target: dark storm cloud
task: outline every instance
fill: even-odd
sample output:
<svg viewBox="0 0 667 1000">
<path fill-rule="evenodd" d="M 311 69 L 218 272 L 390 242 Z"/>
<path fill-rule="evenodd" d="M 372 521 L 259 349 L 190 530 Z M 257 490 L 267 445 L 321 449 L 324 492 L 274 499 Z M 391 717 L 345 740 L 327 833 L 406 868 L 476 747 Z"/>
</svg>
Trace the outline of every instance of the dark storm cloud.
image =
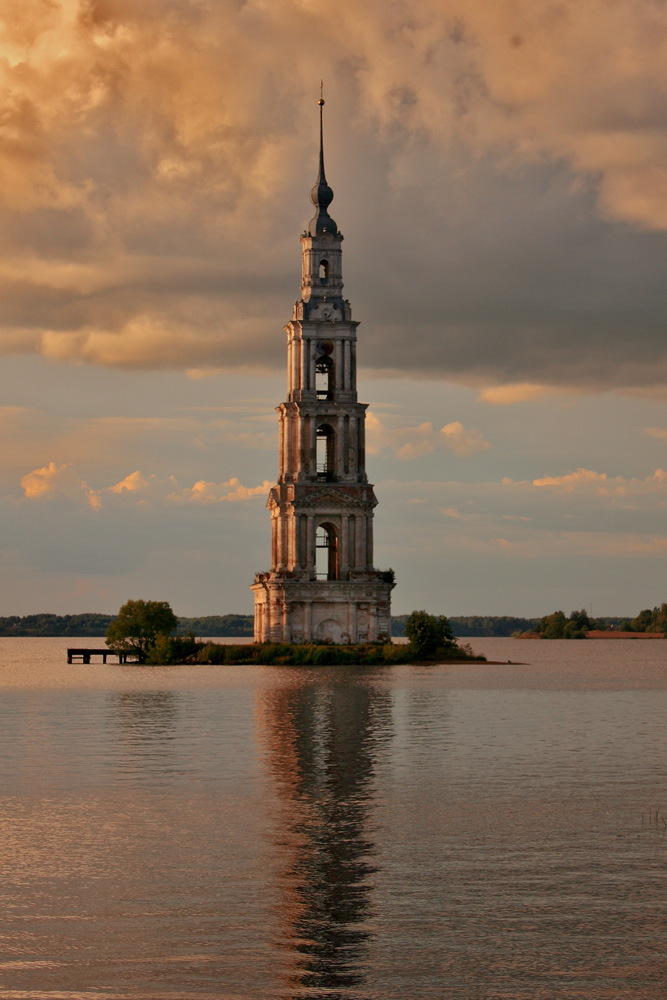
<svg viewBox="0 0 667 1000">
<path fill-rule="evenodd" d="M 362 364 L 418 377 L 449 377 L 473 384 L 531 383 L 648 388 L 664 382 L 667 369 L 664 341 L 667 148 L 663 97 L 667 83 L 667 32 L 660 8 L 649 0 L 591 0 L 575 7 L 555 0 L 412 0 L 338 4 L 336 18 L 312 0 L 208 4 L 197 0 L 136 4 L 126 0 L 10 0 L 0 18 L 0 130 L 0 349 L 122 368 L 212 368 L 283 365 L 282 329 L 298 291 L 299 232 L 309 217 L 306 196 L 315 168 L 316 82 L 327 79 L 327 165 L 337 197 L 334 214 L 346 235 L 347 290 L 362 325 Z"/>
<path fill-rule="evenodd" d="M 663 263 L 667 256 L 667 237 L 662 233 L 637 230 L 625 224 L 600 221 L 593 209 L 590 189 L 574 187 L 572 174 L 563 168 L 535 167 L 502 176 L 488 164 L 472 164 L 453 172 L 423 150 L 420 180 L 407 190 L 394 190 L 381 209 L 383 217 L 397 220 L 396 239 L 379 240 L 373 218 L 364 218 L 365 231 L 372 234 L 371 254 L 367 238 L 357 249 L 358 222 L 346 262 L 363 297 L 362 358 L 369 367 L 459 379 L 474 384 L 535 382 L 588 388 L 660 385 L 667 375 L 667 291 Z"/>
</svg>

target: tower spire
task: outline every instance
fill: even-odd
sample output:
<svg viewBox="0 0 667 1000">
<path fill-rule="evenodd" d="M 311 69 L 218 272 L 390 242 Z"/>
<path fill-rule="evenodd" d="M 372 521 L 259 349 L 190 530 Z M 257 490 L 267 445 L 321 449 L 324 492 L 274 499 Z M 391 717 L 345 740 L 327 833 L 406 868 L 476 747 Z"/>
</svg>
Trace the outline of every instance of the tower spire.
<svg viewBox="0 0 667 1000">
<path fill-rule="evenodd" d="M 319 171 L 315 186 L 311 189 L 310 198 L 318 212 L 309 223 L 308 231 L 309 235 L 315 236 L 325 233 L 337 235 L 338 231 L 336 223 L 328 214 L 328 208 L 335 195 L 326 180 L 324 164 L 323 141 L 323 107 L 325 103 L 323 96 L 323 81 L 321 81 L 321 95 L 318 102 L 320 117 L 320 136 Z"/>
</svg>

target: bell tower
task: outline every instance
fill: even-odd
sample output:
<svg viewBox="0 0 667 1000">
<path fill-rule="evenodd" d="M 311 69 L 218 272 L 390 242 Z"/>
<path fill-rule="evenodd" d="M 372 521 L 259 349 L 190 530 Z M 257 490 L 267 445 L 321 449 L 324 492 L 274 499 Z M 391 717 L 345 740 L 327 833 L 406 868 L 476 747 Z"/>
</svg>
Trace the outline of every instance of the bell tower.
<svg viewBox="0 0 667 1000">
<path fill-rule="evenodd" d="M 291 322 L 286 327 L 288 388 L 286 401 L 277 408 L 280 424 L 279 476 L 268 497 L 272 528 L 271 571 L 256 574 L 252 589 L 255 595 L 255 641 L 355 643 L 389 641 L 392 574 L 373 569 L 373 516 L 377 501 L 365 470 L 365 404 L 358 402 L 356 382 L 357 322 L 353 321 L 349 301 L 343 298 L 341 233 L 327 211 L 335 195 L 325 179 L 322 121 L 324 100 L 320 98 L 320 153 L 318 177 L 310 195 L 316 211 L 301 239 L 302 251 L 301 298 L 295 303 Z"/>
</svg>

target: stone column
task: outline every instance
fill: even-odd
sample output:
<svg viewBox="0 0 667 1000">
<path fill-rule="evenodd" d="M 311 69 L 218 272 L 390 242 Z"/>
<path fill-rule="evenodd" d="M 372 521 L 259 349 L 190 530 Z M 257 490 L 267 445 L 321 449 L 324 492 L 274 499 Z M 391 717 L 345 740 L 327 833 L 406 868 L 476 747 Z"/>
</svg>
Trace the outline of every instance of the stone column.
<svg viewBox="0 0 667 1000">
<path fill-rule="evenodd" d="M 359 569 L 363 568 L 362 539 L 362 529 L 363 515 L 355 515 L 355 567 Z"/>
<path fill-rule="evenodd" d="M 366 515 L 361 515 L 356 517 L 356 533 L 357 567 L 361 569 L 365 569 L 367 565 L 366 554 Z"/>
<path fill-rule="evenodd" d="M 292 392 L 299 388 L 299 343 L 296 339 L 293 331 L 292 330 L 291 341 L 291 355 L 292 363 L 291 367 L 292 375 Z M 291 398 L 294 398 L 293 394 Z"/>
<path fill-rule="evenodd" d="M 311 424 L 313 419 L 310 415 L 306 415 L 303 419 L 302 432 L 303 439 L 304 465 L 305 472 L 308 476 L 312 472 L 310 447 L 311 435 Z"/>
<path fill-rule="evenodd" d="M 350 425 L 350 420 L 349 415 L 346 414 L 343 419 L 343 474 L 348 475 L 349 473 L 349 453 L 350 449 L 349 444 L 350 435 L 349 431 Z"/>
<path fill-rule="evenodd" d="M 339 575 L 340 579 L 347 579 L 349 572 L 349 515 L 343 514 L 341 518 L 340 558 Z"/>
<path fill-rule="evenodd" d="M 349 626 L 350 642 L 353 644 L 357 643 L 358 639 L 357 628 L 357 606 L 352 599 L 348 607 L 348 614 Z"/>
<path fill-rule="evenodd" d="M 335 463 L 336 473 L 338 477 L 342 476 L 344 469 L 344 417 L 340 413 L 338 416 L 336 430 L 336 452 Z"/>
<path fill-rule="evenodd" d="M 264 620 L 264 641 L 269 641 L 271 637 L 272 619 L 273 618 L 272 611 L 272 595 L 268 586 L 265 588 L 266 600 Z"/>
<path fill-rule="evenodd" d="M 335 343 L 335 389 L 338 391 L 344 388 L 343 353 L 343 345 L 342 341 L 338 340 Z"/>
<path fill-rule="evenodd" d="M 351 383 L 351 341 L 347 338 L 344 342 L 344 389 L 349 392 L 352 388 Z"/>
<path fill-rule="evenodd" d="M 279 476 L 283 475 L 285 466 L 284 461 L 284 440 L 285 436 L 284 419 L 284 414 L 281 410 L 279 414 Z"/>
<path fill-rule="evenodd" d="M 283 516 L 281 514 L 278 518 L 278 567 L 277 565 L 278 571 L 285 570 L 286 540 L 286 527 Z"/>
<path fill-rule="evenodd" d="M 280 571 L 284 568 L 282 564 L 282 519 L 279 515 L 276 519 L 276 570 Z"/>
<path fill-rule="evenodd" d="M 377 641 L 378 633 L 377 608 L 375 603 L 371 602 L 369 609 L 369 641 Z"/>
<path fill-rule="evenodd" d="M 294 569 L 294 560 L 295 540 L 294 533 L 295 521 L 294 514 L 285 520 L 286 537 L 286 567 L 289 572 Z"/>
<path fill-rule="evenodd" d="M 305 418 L 300 412 L 297 418 L 297 442 L 298 464 L 298 473 L 299 479 L 306 470 L 305 439 Z"/>
<path fill-rule="evenodd" d="M 297 522 L 297 543 L 296 560 L 297 568 L 304 569 L 306 560 L 305 539 L 306 523 L 306 519 L 305 515 L 298 515 Z"/>
<path fill-rule="evenodd" d="M 357 418 L 353 416 L 350 420 L 350 440 L 349 444 L 350 458 L 349 466 L 350 472 L 355 479 L 357 475 L 359 466 L 358 457 L 358 423 Z"/>
<path fill-rule="evenodd" d="M 287 414 L 284 411 L 281 415 L 281 424 L 283 428 L 283 475 L 286 476 L 291 472 L 291 422 Z"/>
<path fill-rule="evenodd" d="M 311 415 L 310 422 L 310 470 L 313 474 L 317 472 L 317 421 L 315 417 Z"/>
<path fill-rule="evenodd" d="M 272 517 L 271 521 L 272 537 L 272 555 L 271 568 L 275 571 L 277 567 L 278 559 L 277 527 L 277 517 Z"/>
<path fill-rule="evenodd" d="M 309 376 L 309 388 L 314 391 L 316 388 L 316 356 L 315 358 L 316 353 L 314 349 L 313 341 L 309 339 L 308 342 Z"/>
<path fill-rule="evenodd" d="M 292 480 L 296 479 L 298 472 L 298 419 L 294 410 L 292 410 L 288 422 L 289 444 L 289 470 Z"/>
<path fill-rule="evenodd" d="M 366 520 L 366 562 L 369 567 L 373 567 L 373 515 L 369 514 Z"/>
<path fill-rule="evenodd" d="M 301 359 L 300 368 L 300 387 L 303 391 L 309 388 L 308 376 L 309 372 L 308 367 L 308 361 L 307 344 L 306 340 L 302 338 L 300 348 Z"/>
<path fill-rule="evenodd" d="M 314 558 L 315 554 L 314 543 L 314 515 L 310 514 L 307 517 L 307 526 L 306 530 L 307 534 L 306 541 L 306 567 L 310 576 L 314 568 Z"/>
</svg>

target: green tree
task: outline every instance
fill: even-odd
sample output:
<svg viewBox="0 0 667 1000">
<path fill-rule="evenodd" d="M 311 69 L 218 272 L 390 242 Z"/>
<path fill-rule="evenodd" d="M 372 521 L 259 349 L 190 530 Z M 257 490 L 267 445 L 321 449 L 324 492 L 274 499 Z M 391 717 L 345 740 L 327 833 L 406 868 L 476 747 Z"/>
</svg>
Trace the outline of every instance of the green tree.
<svg viewBox="0 0 667 1000">
<path fill-rule="evenodd" d="M 667 603 L 663 602 L 659 610 L 657 608 L 654 619 L 653 626 L 656 631 L 661 631 L 667 635 Z"/>
<path fill-rule="evenodd" d="M 542 639 L 586 639 L 586 633 L 591 627 L 591 623 L 586 611 L 582 609 L 581 611 L 572 611 L 568 619 L 561 610 L 541 618 L 532 631 L 540 635 Z"/>
<path fill-rule="evenodd" d="M 405 635 L 409 639 L 412 652 L 416 657 L 425 658 L 435 655 L 438 650 L 446 651 L 456 648 L 456 642 L 448 619 L 444 616 L 433 616 L 422 610 L 415 610 L 408 617 L 405 624 Z"/>
<path fill-rule="evenodd" d="M 654 631 L 667 633 L 667 604 L 663 602 L 661 606 L 642 610 L 634 619 L 627 623 L 626 628 L 631 631 L 640 632 Z"/>
<path fill-rule="evenodd" d="M 171 636 L 178 628 L 178 621 L 168 602 L 160 601 L 128 600 L 120 609 L 117 618 L 110 623 L 106 635 L 106 644 L 115 651 L 137 653 L 144 659 L 159 636 Z"/>
<path fill-rule="evenodd" d="M 535 627 L 535 631 L 544 639 L 559 639 L 564 637 L 564 633 L 567 622 L 567 618 L 563 612 L 559 610 L 547 616 L 543 617 Z"/>
</svg>

